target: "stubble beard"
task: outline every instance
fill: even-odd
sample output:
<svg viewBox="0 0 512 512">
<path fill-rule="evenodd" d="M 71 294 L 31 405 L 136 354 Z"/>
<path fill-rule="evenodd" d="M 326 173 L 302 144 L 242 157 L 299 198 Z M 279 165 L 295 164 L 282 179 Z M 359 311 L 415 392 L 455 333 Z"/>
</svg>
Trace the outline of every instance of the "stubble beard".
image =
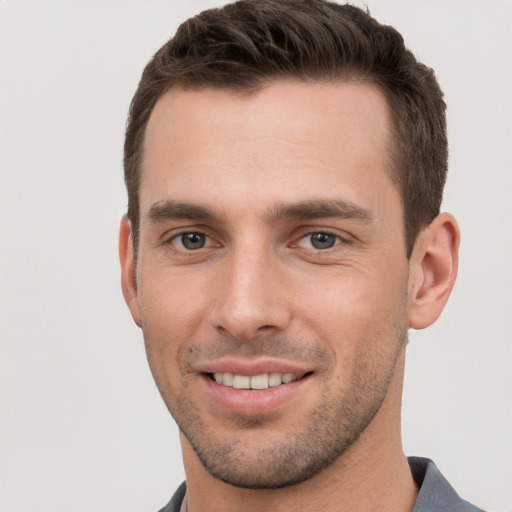
<svg viewBox="0 0 512 512">
<path fill-rule="evenodd" d="M 182 387 L 179 395 L 172 398 L 170 391 L 160 388 L 161 393 L 172 415 L 202 464 L 213 477 L 233 486 L 250 489 L 276 489 L 299 484 L 311 478 L 338 460 L 360 437 L 379 410 L 386 396 L 401 351 L 404 347 L 407 337 L 407 327 L 402 325 L 395 332 L 392 349 L 381 350 L 376 355 L 374 342 L 369 344 L 368 353 L 356 354 L 351 381 L 345 389 L 324 388 L 318 407 L 304 420 L 296 426 L 293 434 L 286 436 L 272 435 L 271 429 L 265 427 L 265 417 L 241 418 L 238 427 L 229 438 L 219 438 L 214 428 L 202 419 L 186 386 Z M 249 431 L 253 440 L 261 433 L 261 438 L 252 446 L 247 441 Z M 390 337 L 379 342 L 392 342 Z"/>
</svg>

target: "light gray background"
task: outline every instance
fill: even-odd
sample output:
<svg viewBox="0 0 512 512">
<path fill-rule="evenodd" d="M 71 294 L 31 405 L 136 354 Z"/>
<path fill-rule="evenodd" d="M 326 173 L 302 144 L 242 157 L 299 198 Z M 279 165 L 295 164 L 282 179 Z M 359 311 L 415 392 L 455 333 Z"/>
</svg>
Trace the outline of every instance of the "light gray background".
<svg viewBox="0 0 512 512">
<path fill-rule="evenodd" d="M 0 251 L 0 334 L 1 338 L 0 381 L 0 512 L 150 512 L 162 507 L 183 477 L 177 430 L 158 395 L 146 364 L 141 334 L 133 324 L 121 297 L 117 256 L 117 227 L 126 204 L 121 169 L 123 132 L 127 109 L 144 64 L 185 18 L 218 2 L 208 1 L 135 1 L 5 0 L 0 3 Z M 460 278 L 445 312 L 435 327 L 411 335 L 404 398 L 404 440 L 406 453 L 431 456 L 462 496 L 495 512 L 512 511 L 511 327 L 512 299 L 511 114 L 511 33 L 512 5 L 510 1 L 378 0 L 368 2 L 374 16 L 397 27 L 420 58 L 436 69 L 449 105 L 451 159 L 445 209 L 457 215 L 462 231 Z"/>
</svg>

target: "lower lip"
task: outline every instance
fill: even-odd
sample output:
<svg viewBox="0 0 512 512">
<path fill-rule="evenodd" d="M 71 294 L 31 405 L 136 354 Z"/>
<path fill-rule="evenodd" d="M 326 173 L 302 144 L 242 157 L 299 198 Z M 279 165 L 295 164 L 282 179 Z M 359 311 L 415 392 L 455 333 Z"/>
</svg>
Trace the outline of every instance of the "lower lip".
<svg viewBox="0 0 512 512">
<path fill-rule="evenodd" d="M 219 384 L 207 375 L 202 376 L 208 393 L 216 404 L 226 411 L 249 416 L 268 414 L 281 407 L 288 405 L 296 399 L 304 387 L 310 380 L 312 376 L 308 376 L 293 382 L 260 390 L 255 390 L 237 389 Z"/>
</svg>

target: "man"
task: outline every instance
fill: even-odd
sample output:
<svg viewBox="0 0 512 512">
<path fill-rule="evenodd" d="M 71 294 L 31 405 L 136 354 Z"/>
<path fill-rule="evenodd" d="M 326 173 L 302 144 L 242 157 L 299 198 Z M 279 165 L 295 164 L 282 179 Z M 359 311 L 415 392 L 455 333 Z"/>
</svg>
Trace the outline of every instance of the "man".
<svg viewBox="0 0 512 512">
<path fill-rule="evenodd" d="M 298 510 L 397 511 L 479 510 L 458 497 L 430 460 L 405 457 L 401 445 L 400 406 L 408 328 L 422 329 L 433 323 L 441 313 L 456 278 L 459 231 L 453 216 L 439 212 L 447 166 L 445 105 L 433 72 L 415 59 L 393 28 L 382 26 L 358 8 L 320 1 L 244 1 L 206 12 L 185 22 L 146 67 L 131 106 L 125 141 L 125 175 L 129 200 L 127 217 L 121 222 L 120 243 L 123 293 L 135 321 L 143 330 L 149 363 L 162 397 L 179 426 L 187 481 L 162 511 Z"/>
</svg>

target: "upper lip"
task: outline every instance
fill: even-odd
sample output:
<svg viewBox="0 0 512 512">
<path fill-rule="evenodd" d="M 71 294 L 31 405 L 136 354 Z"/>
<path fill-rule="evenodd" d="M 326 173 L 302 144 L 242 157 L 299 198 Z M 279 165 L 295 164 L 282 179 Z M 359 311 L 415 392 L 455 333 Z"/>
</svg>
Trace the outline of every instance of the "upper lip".
<svg viewBox="0 0 512 512">
<path fill-rule="evenodd" d="M 221 359 L 198 365 L 197 371 L 201 373 L 228 373 L 247 376 L 254 376 L 269 373 L 277 373 L 304 374 L 314 370 L 305 363 L 300 363 L 274 359 L 251 359 L 229 358 L 223 358 Z"/>
</svg>

